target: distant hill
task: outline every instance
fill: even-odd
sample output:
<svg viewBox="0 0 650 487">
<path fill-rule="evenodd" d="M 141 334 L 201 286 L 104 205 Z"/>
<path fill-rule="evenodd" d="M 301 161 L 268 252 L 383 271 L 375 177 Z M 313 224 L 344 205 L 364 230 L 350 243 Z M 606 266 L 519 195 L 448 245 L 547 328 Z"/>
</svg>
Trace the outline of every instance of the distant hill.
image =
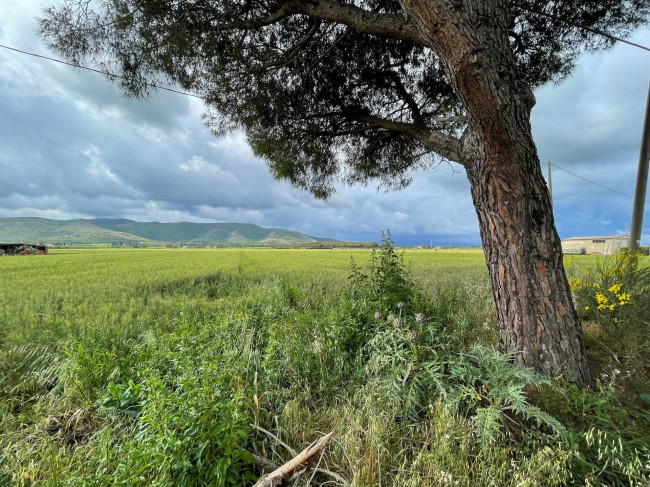
<svg viewBox="0 0 650 487">
<path fill-rule="evenodd" d="M 231 223 L 200 223 L 184 222 L 174 223 L 138 222 L 126 219 L 53 220 L 28 217 L 17 218 L 0 218 L 0 242 L 14 242 L 47 243 L 59 245 L 77 245 L 107 243 L 114 245 L 132 245 L 144 243 L 179 243 L 191 245 L 216 244 L 227 246 L 269 246 L 335 240 L 324 238 L 312 237 L 298 232 L 277 228 L 264 228 L 253 224 Z"/>
</svg>

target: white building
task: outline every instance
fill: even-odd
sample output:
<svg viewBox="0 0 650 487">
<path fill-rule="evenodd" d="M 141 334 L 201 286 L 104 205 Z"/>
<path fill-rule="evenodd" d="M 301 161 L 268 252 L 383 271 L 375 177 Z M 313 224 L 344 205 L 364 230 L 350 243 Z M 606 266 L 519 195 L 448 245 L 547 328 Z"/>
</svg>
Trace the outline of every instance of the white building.
<svg viewBox="0 0 650 487">
<path fill-rule="evenodd" d="M 627 247 L 629 237 L 625 235 L 616 235 L 614 236 L 599 236 L 577 237 L 566 238 L 561 240 L 562 249 L 564 254 L 594 254 L 611 255 L 622 248 Z"/>
</svg>

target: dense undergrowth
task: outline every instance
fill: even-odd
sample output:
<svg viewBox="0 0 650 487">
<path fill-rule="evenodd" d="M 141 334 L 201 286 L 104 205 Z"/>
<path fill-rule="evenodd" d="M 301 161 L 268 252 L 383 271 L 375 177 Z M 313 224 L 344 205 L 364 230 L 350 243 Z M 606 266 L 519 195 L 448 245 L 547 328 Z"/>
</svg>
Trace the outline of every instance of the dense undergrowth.
<svg viewBox="0 0 650 487">
<path fill-rule="evenodd" d="M 0 485 L 136 486 L 250 485 L 260 475 L 259 458 L 281 465 L 291 454 L 256 426 L 267 429 L 298 451 L 325 432 L 336 431 L 335 441 L 316 461 L 319 467 L 339 474 L 352 485 L 439 486 L 646 485 L 650 471 L 650 419 L 642 398 L 648 387 L 638 356 L 625 365 L 598 349 L 600 364 L 598 390 L 580 390 L 560 380 L 549 381 L 509 365 L 509 357 L 497 354 L 493 306 L 486 277 L 458 275 L 419 285 L 388 238 L 368 262 L 352 262 L 347 282 L 307 280 L 294 276 L 248 272 L 240 267 L 196 279 L 187 278 L 148 284 L 123 299 L 144 304 L 150 314 L 135 313 L 139 324 L 122 328 L 84 328 L 84 334 L 61 336 L 58 340 L 19 346 L 6 340 L 0 348 Z M 338 479 L 322 473 L 302 475 L 300 483 L 335 485 Z M 601 342 L 610 351 L 616 344 Z M 647 294 L 634 297 L 640 304 Z"/>
</svg>

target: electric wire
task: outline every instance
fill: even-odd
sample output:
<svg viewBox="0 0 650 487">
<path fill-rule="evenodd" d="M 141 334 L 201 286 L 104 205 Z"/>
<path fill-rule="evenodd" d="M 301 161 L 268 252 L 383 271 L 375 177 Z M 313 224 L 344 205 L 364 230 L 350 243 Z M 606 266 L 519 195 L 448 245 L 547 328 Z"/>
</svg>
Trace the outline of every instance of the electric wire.
<svg viewBox="0 0 650 487">
<path fill-rule="evenodd" d="M 560 18 L 544 12 L 514 4 L 514 7 L 524 11 L 556 20 L 593 33 L 610 39 L 650 52 L 650 47 L 649 47 L 620 38 L 596 29 L 591 28 L 566 19 Z"/>
<path fill-rule="evenodd" d="M 125 79 L 125 77 L 111 72 L 102 70 L 79 64 L 65 61 L 47 56 L 34 53 L 12 47 L 6 45 L 0 44 L 0 48 L 2 48 L 26 55 L 89 71 L 104 75 L 114 79 Z M 580 25 L 564 19 L 559 19 L 549 14 L 518 6 L 515 7 L 540 15 L 546 16 L 575 26 L 609 38 L 613 40 L 622 42 L 645 50 L 650 52 L 650 48 L 618 38 L 602 32 L 589 28 Z M 566 169 L 551 162 L 552 166 L 589 183 L 618 194 L 629 198 L 634 199 L 634 196 L 624 193 L 591 180 Z M 144 85 L 154 88 L 199 99 L 206 100 L 202 96 L 187 92 L 182 91 L 148 82 L 143 82 Z M 644 204 L 650 204 L 647 200 Z"/>
<path fill-rule="evenodd" d="M 126 79 L 125 77 L 108 71 L 106 71 L 75 63 L 73 63 L 50 57 L 26 51 L 9 46 L 0 44 L 0 48 L 2 48 L 38 58 L 47 60 L 69 66 L 90 71 L 104 75 L 110 78 L 121 79 Z M 182 91 L 148 82 L 143 81 L 142 84 L 154 88 L 174 93 L 201 99 L 205 99 L 204 97 L 191 93 Z"/>
<path fill-rule="evenodd" d="M 561 170 L 574 176 L 585 181 L 610 191 L 629 198 L 634 199 L 636 198 L 631 195 L 624 193 L 591 180 L 577 174 L 564 168 L 559 166 L 551 161 L 551 166 Z M 645 200 L 645 204 L 650 204 L 650 202 L 646 201 Z"/>
</svg>

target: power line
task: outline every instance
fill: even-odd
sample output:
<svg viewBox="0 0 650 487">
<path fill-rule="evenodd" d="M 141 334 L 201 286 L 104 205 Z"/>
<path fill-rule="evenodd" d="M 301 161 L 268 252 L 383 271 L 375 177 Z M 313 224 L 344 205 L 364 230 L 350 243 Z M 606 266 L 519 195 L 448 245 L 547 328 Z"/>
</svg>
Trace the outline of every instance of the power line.
<svg viewBox="0 0 650 487">
<path fill-rule="evenodd" d="M 121 79 L 126 79 L 125 77 L 114 73 L 93 68 L 79 64 L 73 63 L 50 57 L 22 50 L 5 45 L 0 44 L 0 48 L 2 48 L 38 58 L 45 59 L 50 61 L 77 68 L 86 70 L 104 75 L 112 78 Z M 157 85 L 153 83 L 143 81 L 142 84 L 153 88 L 200 99 L 206 99 L 198 95 L 173 89 L 168 87 Z"/>
<path fill-rule="evenodd" d="M 618 194 L 629 198 L 634 199 L 634 196 L 624 193 L 591 180 L 570 171 L 555 164 L 551 162 L 551 165 L 556 168 L 568 173 L 578 178 L 595 185 Z M 650 204 L 648 201 L 645 201 L 646 204 Z"/>
<path fill-rule="evenodd" d="M 124 76 L 78 64 L 69 62 L 54 58 L 14 48 L 6 45 L 0 44 L 0 48 L 2 48 L 30 56 L 47 60 L 69 66 L 90 71 L 117 79 L 125 79 Z M 552 166 L 585 181 L 607 190 L 629 198 L 634 199 L 634 196 L 613 189 L 574 173 L 551 162 Z M 143 82 L 144 85 L 174 93 L 204 100 L 204 97 L 194 94 L 162 86 L 147 82 Z M 641 46 L 637 46 L 649 51 L 650 49 Z M 645 204 L 650 204 L 647 200 Z"/>
<path fill-rule="evenodd" d="M 591 28 L 566 19 L 557 17 L 547 13 L 518 5 L 514 5 L 516 8 L 535 14 L 556 20 L 573 26 L 619 42 L 627 44 L 650 52 L 650 48 L 636 43 L 631 42 L 596 29 Z"/>
</svg>

